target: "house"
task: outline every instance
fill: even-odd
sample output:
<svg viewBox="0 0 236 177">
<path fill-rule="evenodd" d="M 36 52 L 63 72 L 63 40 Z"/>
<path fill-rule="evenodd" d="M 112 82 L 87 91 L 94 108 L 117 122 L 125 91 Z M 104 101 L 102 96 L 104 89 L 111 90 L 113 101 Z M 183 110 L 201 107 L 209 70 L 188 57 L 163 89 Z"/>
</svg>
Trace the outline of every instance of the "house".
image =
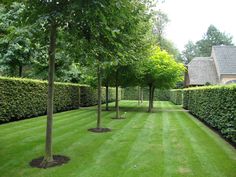
<svg viewBox="0 0 236 177">
<path fill-rule="evenodd" d="M 227 84 L 236 83 L 236 46 L 213 46 L 212 49 L 211 57 L 199 57 L 193 58 L 191 62 L 187 65 L 187 72 L 185 75 L 185 83 L 186 87 L 195 86 L 200 86 L 208 84 L 215 85 L 223 85 Z"/>
</svg>

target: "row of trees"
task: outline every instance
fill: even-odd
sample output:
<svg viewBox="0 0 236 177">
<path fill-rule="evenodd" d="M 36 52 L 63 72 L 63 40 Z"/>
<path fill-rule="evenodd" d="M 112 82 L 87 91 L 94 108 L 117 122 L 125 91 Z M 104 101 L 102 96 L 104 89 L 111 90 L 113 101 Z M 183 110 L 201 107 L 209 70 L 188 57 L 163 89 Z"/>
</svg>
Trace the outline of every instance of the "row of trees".
<svg viewBox="0 0 236 177">
<path fill-rule="evenodd" d="M 153 95 L 155 88 L 167 88 L 174 87 L 176 82 L 182 79 L 183 66 L 175 61 L 173 56 L 162 50 L 164 45 L 157 47 L 156 40 L 160 40 L 160 36 L 156 37 L 152 32 L 156 21 L 150 8 L 153 3 L 151 0 L 147 1 L 133 0 L 58 0 L 25 0 L 20 3 L 15 1 L 11 3 L 8 1 L 0 10 L 0 52 L 1 72 L 10 76 L 23 76 L 23 73 L 29 73 L 29 77 L 45 79 L 48 75 L 48 99 L 47 116 L 46 143 L 44 159 L 41 163 L 41 167 L 48 167 L 55 163 L 52 151 L 53 98 L 54 92 L 54 80 L 58 78 L 62 80 L 78 82 L 82 80 L 96 85 L 98 92 L 97 126 L 92 131 L 103 131 L 104 129 L 101 125 L 101 85 L 106 86 L 107 90 L 110 85 L 116 87 L 116 118 L 120 119 L 119 109 L 118 90 L 120 86 L 124 87 L 129 86 L 138 86 L 143 87 L 148 86 L 150 91 L 149 107 L 148 111 L 151 112 L 153 105 Z M 48 74 L 46 71 L 48 67 Z"/>
</svg>

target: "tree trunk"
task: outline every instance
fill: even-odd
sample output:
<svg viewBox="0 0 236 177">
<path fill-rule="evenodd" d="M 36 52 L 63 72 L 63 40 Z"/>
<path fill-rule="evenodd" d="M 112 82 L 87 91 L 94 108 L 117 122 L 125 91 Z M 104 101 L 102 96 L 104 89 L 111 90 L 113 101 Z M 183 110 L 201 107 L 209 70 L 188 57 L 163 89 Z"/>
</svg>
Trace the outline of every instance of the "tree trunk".
<svg viewBox="0 0 236 177">
<path fill-rule="evenodd" d="M 140 94 L 140 87 L 138 85 L 138 105 L 140 106 L 141 97 Z"/>
<path fill-rule="evenodd" d="M 151 96 L 152 94 L 152 99 L 150 100 L 152 100 L 151 104 L 151 108 L 155 107 L 154 106 L 153 103 L 154 105 L 154 95 L 155 87 L 152 87 L 152 92 Z"/>
<path fill-rule="evenodd" d="M 143 88 L 141 86 L 141 103 L 143 103 Z"/>
<path fill-rule="evenodd" d="M 116 72 L 116 79 L 115 77 L 116 81 L 115 79 L 116 85 L 116 118 L 119 119 L 120 118 L 119 113 L 119 102 L 118 95 L 119 97 L 118 90 L 119 92 L 118 83 L 118 69 Z"/>
<path fill-rule="evenodd" d="M 22 77 L 23 73 L 23 66 L 21 65 L 19 65 L 19 77 Z"/>
<path fill-rule="evenodd" d="M 152 108 L 151 103 L 152 105 L 152 85 L 149 85 L 149 105 L 148 112 L 151 112 Z"/>
<path fill-rule="evenodd" d="M 52 145 L 52 136 L 53 116 L 53 108 L 54 88 L 54 80 L 55 64 L 55 60 L 56 42 L 57 28 L 55 23 L 52 23 L 51 25 L 50 34 L 50 38 L 49 55 L 49 62 L 48 81 L 48 93 L 47 112 L 47 121 L 46 136 L 45 155 L 41 165 L 45 167 L 49 166 L 52 162 L 53 164 Z"/>
<path fill-rule="evenodd" d="M 97 89 L 98 93 L 97 91 L 98 97 L 98 102 L 97 117 L 97 128 L 101 128 L 100 124 L 101 122 L 101 74 L 100 67 L 98 64 L 97 72 L 98 82 L 98 86 L 97 84 L 98 88 Z"/>
<path fill-rule="evenodd" d="M 106 82 L 106 111 L 109 111 L 109 89 L 108 82 Z"/>
</svg>

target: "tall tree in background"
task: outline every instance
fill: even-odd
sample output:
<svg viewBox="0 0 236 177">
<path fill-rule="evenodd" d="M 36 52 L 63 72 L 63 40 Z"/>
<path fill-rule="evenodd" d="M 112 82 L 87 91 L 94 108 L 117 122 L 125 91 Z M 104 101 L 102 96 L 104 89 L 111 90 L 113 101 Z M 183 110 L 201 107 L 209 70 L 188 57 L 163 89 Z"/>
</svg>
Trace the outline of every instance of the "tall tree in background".
<svg viewBox="0 0 236 177">
<path fill-rule="evenodd" d="M 223 32 L 220 32 L 215 26 L 211 25 L 210 25 L 207 30 L 206 35 L 205 33 L 202 40 L 197 41 L 196 45 L 199 51 L 199 55 L 205 57 L 210 56 L 211 54 L 212 46 L 217 45 L 233 45 L 232 40 L 232 36 L 229 35 Z"/>
<path fill-rule="evenodd" d="M 154 11 L 153 16 L 153 32 L 157 37 L 157 42 L 161 49 L 162 49 L 164 37 L 164 33 L 167 23 L 168 25 L 169 20 L 168 15 L 163 12 L 160 10 L 156 10 L 158 11 Z"/>
<path fill-rule="evenodd" d="M 33 63 L 33 60 L 37 46 L 32 43 L 32 30 L 28 27 L 24 25 L 23 14 L 24 9 L 25 11 L 25 4 L 15 2 L 8 6 L 0 6 L 0 66 L 3 73 L 8 76 L 14 76 L 23 77 L 23 71 L 24 67 Z"/>
<path fill-rule="evenodd" d="M 187 64 L 195 57 L 199 55 L 199 52 L 197 47 L 192 41 L 188 41 L 188 43 L 184 46 L 184 50 L 182 52 L 183 59 L 185 64 Z"/>
<path fill-rule="evenodd" d="M 174 46 L 173 42 L 165 38 L 165 31 L 166 27 L 170 20 L 169 19 L 167 15 L 168 14 L 166 14 L 160 10 L 156 10 L 158 11 L 153 11 L 153 16 L 152 20 L 153 26 L 153 33 L 156 38 L 156 42 L 158 46 L 159 46 L 161 50 L 166 50 L 169 54 L 173 55 L 176 60 L 182 62 L 182 58 L 180 53 L 178 49 Z"/>
<path fill-rule="evenodd" d="M 233 45 L 232 38 L 232 36 L 223 32 L 219 31 L 215 26 L 211 25 L 208 28 L 207 32 L 203 36 L 203 38 L 195 43 L 194 43 L 191 41 L 190 41 L 186 44 L 184 48 L 185 48 L 182 52 L 182 56 L 183 56 L 185 64 L 187 64 L 195 57 L 207 57 L 211 56 L 211 54 L 212 46 L 217 45 Z"/>
</svg>

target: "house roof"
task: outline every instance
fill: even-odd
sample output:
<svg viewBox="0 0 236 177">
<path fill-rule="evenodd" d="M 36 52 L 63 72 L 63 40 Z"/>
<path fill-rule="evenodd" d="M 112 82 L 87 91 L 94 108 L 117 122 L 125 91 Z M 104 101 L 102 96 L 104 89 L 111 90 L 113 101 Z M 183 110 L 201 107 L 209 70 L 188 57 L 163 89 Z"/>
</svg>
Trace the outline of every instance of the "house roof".
<svg viewBox="0 0 236 177">
<path fill-rule="evenodd" d="M 212 84 L 216 84 L 218 83 L 218 79 L 216 70 L 215 66 L 214 61 L 211 57 L 194 57 L 191 62 L 187 65 L 188 67 L 189 81 L 189 85 L 204 85 L 208 82 Z"/>
<path fill-rule="evenodd" d="M 212 57 L 214 58 L 217 69 L 219 75 L 224 74 L 236 74 L 236 46 L 213 46 L 212 51 Z"/>
</svg>

